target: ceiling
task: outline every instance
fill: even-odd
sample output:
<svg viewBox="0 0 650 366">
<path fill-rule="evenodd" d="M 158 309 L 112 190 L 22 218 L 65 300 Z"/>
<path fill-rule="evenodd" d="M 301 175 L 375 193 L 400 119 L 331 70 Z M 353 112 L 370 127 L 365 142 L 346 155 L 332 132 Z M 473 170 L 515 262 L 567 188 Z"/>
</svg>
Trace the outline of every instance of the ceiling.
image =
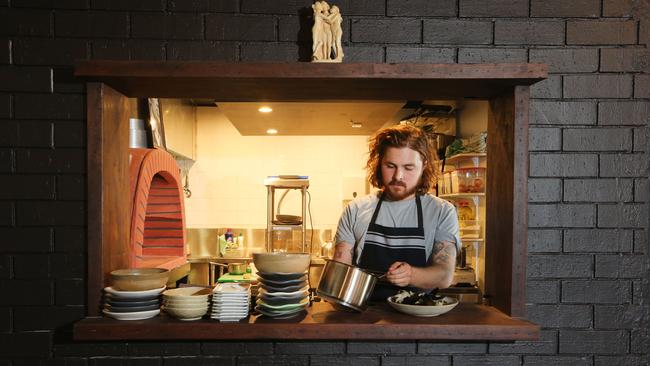
<svg viewBox="0 0 650 366">
<path fill-rule="evenodd" d="M 406 102 L 398 101 L 381 102 L 351 101 L 348 102 L 215 102 L 218 107 L 243 136 L 266 135 L 267 129 L 272 128 L 278 131 L 277 135 L 370 135 L 386 124 L 397 123 L 403 115 L 402 108 Z M 257 110 L 262 106 L 272 107 L 273 111 L 269 113 L 262 113 Z M 360 123 L 362 127 L 356 128 L 350 127 L 353 122 Z"/>
</svg>

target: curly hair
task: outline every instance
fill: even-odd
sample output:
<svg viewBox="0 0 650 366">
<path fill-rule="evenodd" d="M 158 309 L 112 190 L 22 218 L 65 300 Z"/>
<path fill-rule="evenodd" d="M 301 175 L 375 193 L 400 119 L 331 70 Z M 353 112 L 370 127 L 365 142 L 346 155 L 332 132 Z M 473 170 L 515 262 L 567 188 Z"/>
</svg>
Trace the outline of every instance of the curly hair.
<svg viewBox="0 0 650 366">
<path fill-rule="evenodd" d="M 369 157 L 366 165 L 367 177 L 368 182 L 374 187 L 379 188 L 383 188 L 381 172 L 381 161 L 388 147 L 393 147 L 400 148 L 407 147 L 418 152 L 422 158 L 423 166 L 423 170 L 422 175 L 416 189 L 417 194 L 426 194 L 432 189 L 439 176 L 437 169 L 438 160 L 433 148 L 430 140 L 425 131 L 419 128 L 409 125 L 400 125 L 382 129 L 369 139 Z"/>
</svg>

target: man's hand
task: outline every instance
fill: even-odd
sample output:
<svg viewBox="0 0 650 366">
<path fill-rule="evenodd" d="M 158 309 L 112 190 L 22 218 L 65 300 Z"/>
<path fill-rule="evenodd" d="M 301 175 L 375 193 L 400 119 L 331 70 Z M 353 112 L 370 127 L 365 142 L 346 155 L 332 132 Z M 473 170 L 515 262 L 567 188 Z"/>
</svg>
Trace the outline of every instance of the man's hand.
<svg viewBox="0 0 650 366">
<path fill-rule="evenodd" d="M 400 287 L 413 286 L 425 289 L 446 288 L 452 284 L 456 258 L 456 248 L 455 244 L 447 242 L 436 242 L 433 248 L 432 259 L 432 263 L 425 267 L 413 267 L 407 263 L 398 261 L 393 263 L 389 268 L 386 275 L 386 279 L 391 283 Z"/>
<path fill-rule="evenodd" d="M 387 280 L 394 285 L 401 287 L 404 287 L 410 284 L 413 273 L 413 267 L 407 263 L 398 261 L 393 263 L 388 269 L 386 276 Z"/>
</svg>

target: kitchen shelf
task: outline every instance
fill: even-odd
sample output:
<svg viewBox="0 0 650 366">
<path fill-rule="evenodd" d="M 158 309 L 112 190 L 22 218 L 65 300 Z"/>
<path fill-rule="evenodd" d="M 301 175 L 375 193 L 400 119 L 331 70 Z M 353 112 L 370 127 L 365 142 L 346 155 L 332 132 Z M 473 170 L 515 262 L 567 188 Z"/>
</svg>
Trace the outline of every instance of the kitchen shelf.
<svg viewBox="0 0 650 366">
<path fill-rule="evenodd" d="M 482 238 L 466 238 L 460 237 L 461 241 L 466 242 L 482 242 L 485 240 Z"/>
<path fill-rule="evenodd" d="M 464 153 L 460 154 L 454 155 L 453 156 L 446 158 L 445 159 L 445 163 L 446 165 L 455 163 L 459 160 L 466 159 L 482 158 L 486 158 L 488 154 L 484 153 Z"/>
<path fill-rule="evenodd" d="M 196 321 L 181 321 L 162 314 L 151 319 L 135 321 L 122 321 L 101 317 L 89 317 L 74 324 L 74 340 L 86 341 L 141 340 L 258 340 L 262 339 L 287 340 L 417 340 L 488 340 L 501 341 L 524 340 L 538 340 L 540 336 L 540 326 L 527 321 L 510 317 L 493 307 L 468 303 L 461 303 L 449 313 L 440 316 L 427 318 L 416 317 L 396 312 L 385 303 L 370 305 L 366 311 L 359 313 L 353 313 L 337 311 L 327 302 L 314 302 L 305 315 L 287 319 L 275 319 L 257 315 L 253 315 L 239 322 L 225 323 L 209 319 L 203 319 Z"/>
<path fill-rule="evenodd" d="M 442 194 L 437 197 L 442 198 L 474 198 L 476 197 L 481 198 L 485 197 L 485 193 L 454 193 L 452 194 Z"/>
</svg>

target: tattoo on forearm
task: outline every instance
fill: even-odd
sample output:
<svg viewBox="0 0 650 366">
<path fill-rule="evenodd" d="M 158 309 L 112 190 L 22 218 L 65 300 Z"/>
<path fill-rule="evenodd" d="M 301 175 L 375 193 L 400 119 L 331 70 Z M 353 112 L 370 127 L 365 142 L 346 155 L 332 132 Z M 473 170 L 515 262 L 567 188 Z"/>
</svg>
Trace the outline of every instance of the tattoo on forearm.
<svg viewBox="0 0 650 366">
<path fill-rule="evenodd" d="M 345 245 L 337 245 L 336 244 L 335 249 L 334 259 L 338 259 L 347 257 L 348 256 L 352 257 L 353 252 L 352 248 L 349 247 Z"/>
<path fill-rule="evenodd" d="M 456 250 L 455 245 L 447 242 L 435 242 L 433 248 L 433 259 L 434 263 L 440 264 L 444 264 L 455 263 L 456 258 Z"/>
</svg>

